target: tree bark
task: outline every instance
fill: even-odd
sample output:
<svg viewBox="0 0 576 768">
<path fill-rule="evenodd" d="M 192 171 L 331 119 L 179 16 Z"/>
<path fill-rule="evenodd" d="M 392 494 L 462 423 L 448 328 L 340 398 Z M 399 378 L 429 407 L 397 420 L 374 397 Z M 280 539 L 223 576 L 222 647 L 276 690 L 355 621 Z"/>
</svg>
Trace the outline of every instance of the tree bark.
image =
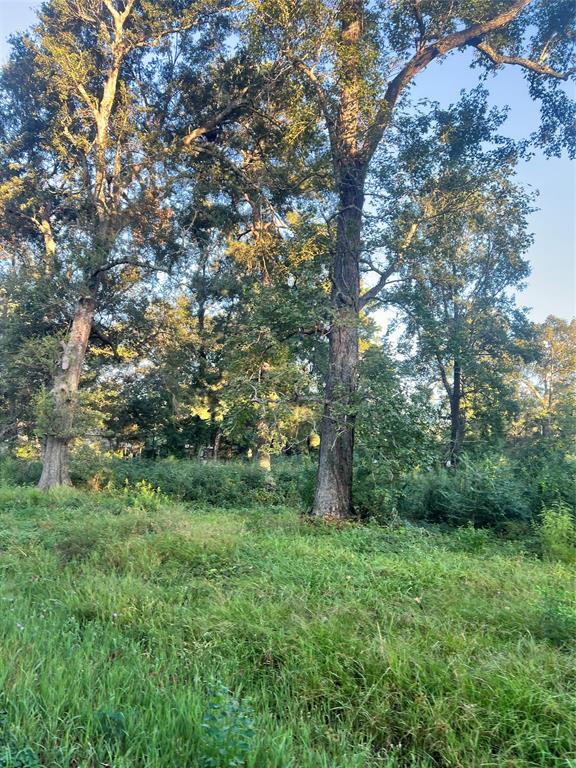
<svg viewBox="0 0 576 768">
<path fill-rule="evenodd" d="M 267 472 L 271 472 L 271 458 L 269 442 L 267 434 L 267 425 L 265 419 L 265 409 L 263 409 L 263 414 L 259 420 L 257 426 L 257 435 L 256 458 L 258 464 L 260 468 Z"/>
<path fill-rule="evenodd" d="M 93 296 L 85 296 L 78 300 L 71 328 L 67 338 L 63 345 L 63 351 L 50 395 L 50 403 L 49 426 L 43 440 L 43 471 L 37 487 L 44 489 L 71 484 L 68 468 L 68 446 L 73 435 L 74 419 L 77 403 L 77 395 L 80 377 L 84 361 L 95 310 L 95 302 Z"/>
<path fill-rule="evenodd" d="M 214 461 L 218 461 L 219 455 L 220 446 L 222 435 L 222 430 L 219 426 L 215 433 L 213 443 L 213 447 L 212 458 Z"/>
<path fill-rule="evenodd" d="M 271 457 L 270 453 L 265 450 L 259 448 L 257 452 L 257 461 L 260 468 L 266 472 L 271 472 Z"/>
<path fill-rule="evenodd" d="M 362 214 L 364 199 L 364 172 L 360 166 L 355 166 L 341 173 L 340 208 L 337 224 L 336 242 L 333 266 L 331 299 L 333 316 L 329 339 L 329 367 L 325 390 L 324 409 L 320 430 L 320 450 L 316 489 L 312 515 L 326 519 L 345 519 L 353 514 L 352 497 L 354 436 L 357 382 L 357 369 L 359 356 L 358 333 L 359 297 L 360 293 L 359 264 L 361 245 Z"/>
<path fill-rule="evenodd" d="M 51 488 L 62 486 L 71 486 L 72 484 L 69 473 L 68 464 L 68 440 L 56 435 L 45 435 L 42 453 L 43 469 L 38 485 L 40 489 L 47 490 Z"/>
<path fill-rule="evenodd" d="M 456 467 L 458 463 L 464 438 L 465 424 L 461 409 L 462 393 L 462 376 L 461 365 L 459 361 L 455 359 L 454 363 L 453 380 L 450 397 L 450 412 L 451 430 L 449 456 L 449 462 L 451 467 Z"/>
<path fill-rule="evenodd" d="M 43 217 L 38 224 L 38 228 L 43 237 L 44 243 L 44 260 L 43 258 L 44 273 L 45 277 L 50 277 L 54 265 L 54 261 L 56 254 L 56 243 L 54 239 L 52 229 L 49 218 Z"/>
</svg>

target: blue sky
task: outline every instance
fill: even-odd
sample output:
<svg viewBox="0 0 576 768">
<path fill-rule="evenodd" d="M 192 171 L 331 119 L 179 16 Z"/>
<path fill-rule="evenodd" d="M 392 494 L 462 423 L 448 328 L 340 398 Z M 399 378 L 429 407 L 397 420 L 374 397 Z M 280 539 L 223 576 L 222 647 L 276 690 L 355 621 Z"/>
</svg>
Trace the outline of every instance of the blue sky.
<svg viewBox="0 0 576 768">
<path fill-rule="evenodd" d="M 538 151 L 531 161 L 520 166 L 518 175 L 521 182 L 540 192 L 536 205 L 540 208 L 530 217 L 530 227 L 536 239 L 528 255 L 533 268 L 526 290 L 519 296 L 519 303 L 531 308 L 531 317 L 538 322 L 551 313 L 568 319 L 576 315 L 576 163 L 564 159 L 547 159 Z M 527 137 L 538 125 L 538 106 L 530 100 L 522 75 L 518 68 L 507 67 L 501 69 L 495 77 L 490 77 L 487 82 L 492 105 L 510 106 L 510 115 L 502 130 L 514 138 Z M 434 64 L 421 74 L 414 90 L 414 95 L 435 99 L 444 105 L 456 101 L 461 88 L 473 88 L 478 83 L 478 72 L 468 68 L 464 54 L 457 53 L 442 64 Z M 41 5 L 30 0 L 0 0 L 0 61 L 4 61 L 8 53 L 7 36 L 30 25 L 35 19 L 34 9 Z"/>
</svg>

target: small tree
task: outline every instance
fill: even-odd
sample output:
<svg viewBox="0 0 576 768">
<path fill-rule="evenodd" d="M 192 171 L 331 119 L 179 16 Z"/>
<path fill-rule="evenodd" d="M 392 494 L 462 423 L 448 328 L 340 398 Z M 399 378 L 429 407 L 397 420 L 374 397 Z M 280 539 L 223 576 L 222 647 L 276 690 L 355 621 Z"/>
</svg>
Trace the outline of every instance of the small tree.
<svg viewBox="0 0 576 768">
<path fill-rule="evenodd" d="M 519 382 L 521 411 L 520 420 L 523 432 L 529 436 L 534 434 L 547 440 L 557 441 L 568 447 L 572 447 L 576 425 L 576 320 L 568 321 L 550 315 L 544 322 L 536 326 L 536 358 L 523 368 Z"/>
<path fill-rule="evenodd" d="M 515 307 L 510 293 L 530 272 L 523 254 L 532 240 L 527 231 L 526 216 L 530 209 L 528 196 L 513 183 L 517 147 L 497 133 L 504 116 L 486 107 L 486 94 L 479 90 L 462 98 L 461 102 L 445 110 L 436 107 L 431 113 L 402 122 L 398 131 L 399 143 L 393 159 L 394 175 L 386 174 L 392 162 L 384 163 L 380 176 L 385 197 L 396 202 L 395 219 L 413 234 L 409 250 L 397 261 L 401 283 L 387 297 L 401 308 L 406 318 L 406 335 L 420 369 L 431 369 L 444 390 L 449 406 L 450 434 L 448 462 L 455 466 L 463 446 L 468 415 L 478 418 L 484 398 L 499 415 L 506 411 L 502 396 L 511 359 L 521 354 L 526 319 Z"/>
</svg>

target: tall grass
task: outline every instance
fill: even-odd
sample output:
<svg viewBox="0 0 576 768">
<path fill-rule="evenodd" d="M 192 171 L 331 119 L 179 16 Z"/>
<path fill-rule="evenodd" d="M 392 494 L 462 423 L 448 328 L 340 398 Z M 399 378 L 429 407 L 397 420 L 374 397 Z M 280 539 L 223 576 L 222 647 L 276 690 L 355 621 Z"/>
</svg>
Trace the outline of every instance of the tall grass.
<svg viewBox="0 0 576 768">
<path fill-rule="evenodd" d="M 0 585 L 1 689 L 0 766 L 46 765 L 56 768 L 111 766 L 115 768 L 185 768 L 244 765 L 253 768 L 362 768 L 531 766 L 567 768 L 576 758 L 576 702 L 574 690 L 576 608 L 573 571 L 566 565 L 525 555 L 519 545 L 499 542 L 486 532 L 470 531 L 442 534 L 405 526 L 393 529 L 351 525 L 338 529 L 303 522 L 291 508 L 266 506 L 249 510 L 191 509 L 170 501 L 143 484 L 139 490 L 93 493 L 78 491 L 43 494 L 28 488 L 0 489 Z"/>
</svg>

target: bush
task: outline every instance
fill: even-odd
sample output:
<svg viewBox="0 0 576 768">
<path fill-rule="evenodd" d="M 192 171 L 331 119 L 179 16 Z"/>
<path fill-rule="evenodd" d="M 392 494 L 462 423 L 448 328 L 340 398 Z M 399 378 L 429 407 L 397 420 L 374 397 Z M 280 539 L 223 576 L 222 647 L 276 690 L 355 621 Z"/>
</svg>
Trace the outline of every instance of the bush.
<svg viewBox="0 0 576 768">
<path fill-rule="evenodd" d="M 0 462 L 0 482 L 12 485 L 35 485 L 40 478 L 42 470 L 42 465 L 40 461 L 9 457 L 4 457 Z"/>
<path fill-rule="evenodd" d="M 387 464 L 373 460 L 368 456 L 361 456 L 355 468 L 354 475 L 353 500 L 355 511 L 361 519 L 373 519 L 384 524 L 389 524 L 398 517 L 398 503 L 400 491 L 397 478 L 392 474 Z"/>
<path fill-rule="evenodd" d="M 561 561 L 567 563 L 576 562 L 576 524 L 571 510 L 560 502 L 542 510 L 541 520 L 538 530 L 543 555 L 545 559 Z"/>
<path fill-rule="evenodd" d="M 481 528 L 475 528 L 470 522 L 467 526 L 459 528 L 451 534 L 449 542 L 449 547 L 458 551 L 462 551 L 474 554 L 479 554 L 489 549 L 494 547 L 494 536 L 490 530 Z"/>
<path fill-rule="evenodd" d="M 470 523 L 477 527 L 505 528 L 509 522 L 528 522 L 532 513 L 528 491 L 513 464 L 503 458 L 485 458 L 476 461 L 464 460 L 457 470 L 441 469 L 411 477 L 406 484 L 399 505 L 401 514 L 411 519 L 460 526 Z"/>
<path fill-rule="evenodd" d="M 110 479 L 116 487 L 126 484 L 134 486 L 141 481 L 145 481 L 165 494 L 187 502 L 211 504 L 224 507 L 246 507 L 254 504 L 277 503 L 281 502 L 281 498 L 269 476 L 257 466 L 240 462 L 228 463 L 205 463 L 171 459 L 155 461 L 151 460 L 126 461 L 115 459 L 110 462 Z"/>
<path fill-rule="evenodd" d="M 111 455 L 101 450 L 96 446 L 84 442 L 80 442 L 73 447 L 70 453 L 70 475 L 72 482 L 76 485 L 88 486 L 93 490 L 99 490 L 105 483 L 111 479 L 109 471 Z"/>
<path fill-rule="evenodd" d="M 541 448 L 538 450 L 532 450 L 518 457 L 517 466 L 519 475 L 523 478 L 529 493 L 531 507 L 535 516 L 543 509 L 559 503 L 569 508 L 576 512 L 576 457 L 558 452 L 547 451 Z"/>
<path fill-rule="evenodd" d="M 74 484 L 96 490 L 108 487 L 149 488 L 183 501 L 226 507 L 247 507 L 270 504 L 289 504 L 298 506 L 311 503 L 316 470 L 312 461 L 306 457 L 278 458 L 274 463 L 272 472 L 268 473 L 254 463 L 240 461 L 226 462 L 205 462 L 169 458 L 160 460 L 143 459 L 125 460 L 99 451 L 87 445 L 79 445 L 72 450 L 70 460 L 70 475 Z M 6 457 L 0 463 L 0 481 L 12 485 L 32 485 L 37 483 L 41 473 L 41 462 Z"/>
<path fill-rule="evenodd" d="M 118 488 L 127 484 L 131 487 L 142 481 L 159 490 L 164 494 L 186 502 L 230 508 L 244 508 L 253 506 L 287 504 L 298 506 L 308 503 L 308 489 L 313 487 L 315 475 L 315 465 L 309 460 L 297 457 L 277 459 L 270 474 L 256 464 L 242 461 L 224 462 L 205 462 L 173 459 L 124 461 L 119 459 L 110 459 L 108 470 L 104 473 L 102 482 L 110 482 Z"/>
<path fill-rule="evenodd" d="M 213 690 L 207 709 L 203 716 L 202 725 L 204 732 L 203 748 L 204 754 L 201 761 L 202 768 L 240 768 L 245 765 L 255 733 L 252 712 L 250 707 L 234 698 L 225 686 L 221 685 Z"/>
<path fill-rule="evenodd" d="M 353 503 L 359 517 L 389 524 L 400 517 L 416 521 L 460 527 L 470 524 L 478 528 L 491 528 L 513 535 L 524 535 L 542 510 L 561 505 L 563 509 L 573 510 L 576 497 L 574 458 L 544 452 L 510 458 L 504 455 L 463 458 L 457 469 L 438 468 L 402 476 L 398 465 L 359 448 L 355 459 Z M 243 508 L 266 505 L 287 505 L 310 509 L 313 503 L 317 464 L 307 456 L 277 457 L 269 474 L 254 463 L 245 461 L 207 462 L 171 458 L 158 460 L 146 459 L 124 460 L 84 444 L 75 447 L 71 453 L 71 476 L 74 484 L 97 490 L 105 487 L 136 489 L 148 488 L 179 500 L 196 504 Z M 41 463 L 28 459 L 5 458 L 0 463 L 0 482 L 16 485 L 35 484 L 40 476 Z"/>
<path fill-rule="evenodd" d="M 95 489 L 99 487 L 101 482 L 106 475 L 110 462 L 110 455 L 86 443 L 80 443 L 73 447 L 70 453 L 70 474 L 73 484 L 87 485 Z M 34 456 L 29 457 L 18 451 L 16 455 L 3 457 L 0 461 L 0 482 L 16 485 L 36 485 L 42 472 L 42 462 Z"/>
<path fill-rule="evenodd" d="M 283 499 L 283 503 L 303 506 L 307 509 L 311 509 L 313 502 L 317 471 L 317 463 L 308 456 L 303 455 L 291 457 L 277 457 L 272 466 L 272 473 L 277 491 Z"/>
<path fill-rule="evenodd" d="M 8 716 L 8 712 L 3 709 L 0 712 L 0 768 L 40 768 L 40 762 L 35 751 L 31 747 L 20 748 L 17 741 L 9 729 Z"/>
<path fill-rule="evenodd" d="M 576 610 L 569 605 L 553 597 L 549 597 L 544 606 L 535 629 L 535 635 L 540 639 L 545 640 L 556 647 L 568 650 L 576 644 Z"/>
</svg>

